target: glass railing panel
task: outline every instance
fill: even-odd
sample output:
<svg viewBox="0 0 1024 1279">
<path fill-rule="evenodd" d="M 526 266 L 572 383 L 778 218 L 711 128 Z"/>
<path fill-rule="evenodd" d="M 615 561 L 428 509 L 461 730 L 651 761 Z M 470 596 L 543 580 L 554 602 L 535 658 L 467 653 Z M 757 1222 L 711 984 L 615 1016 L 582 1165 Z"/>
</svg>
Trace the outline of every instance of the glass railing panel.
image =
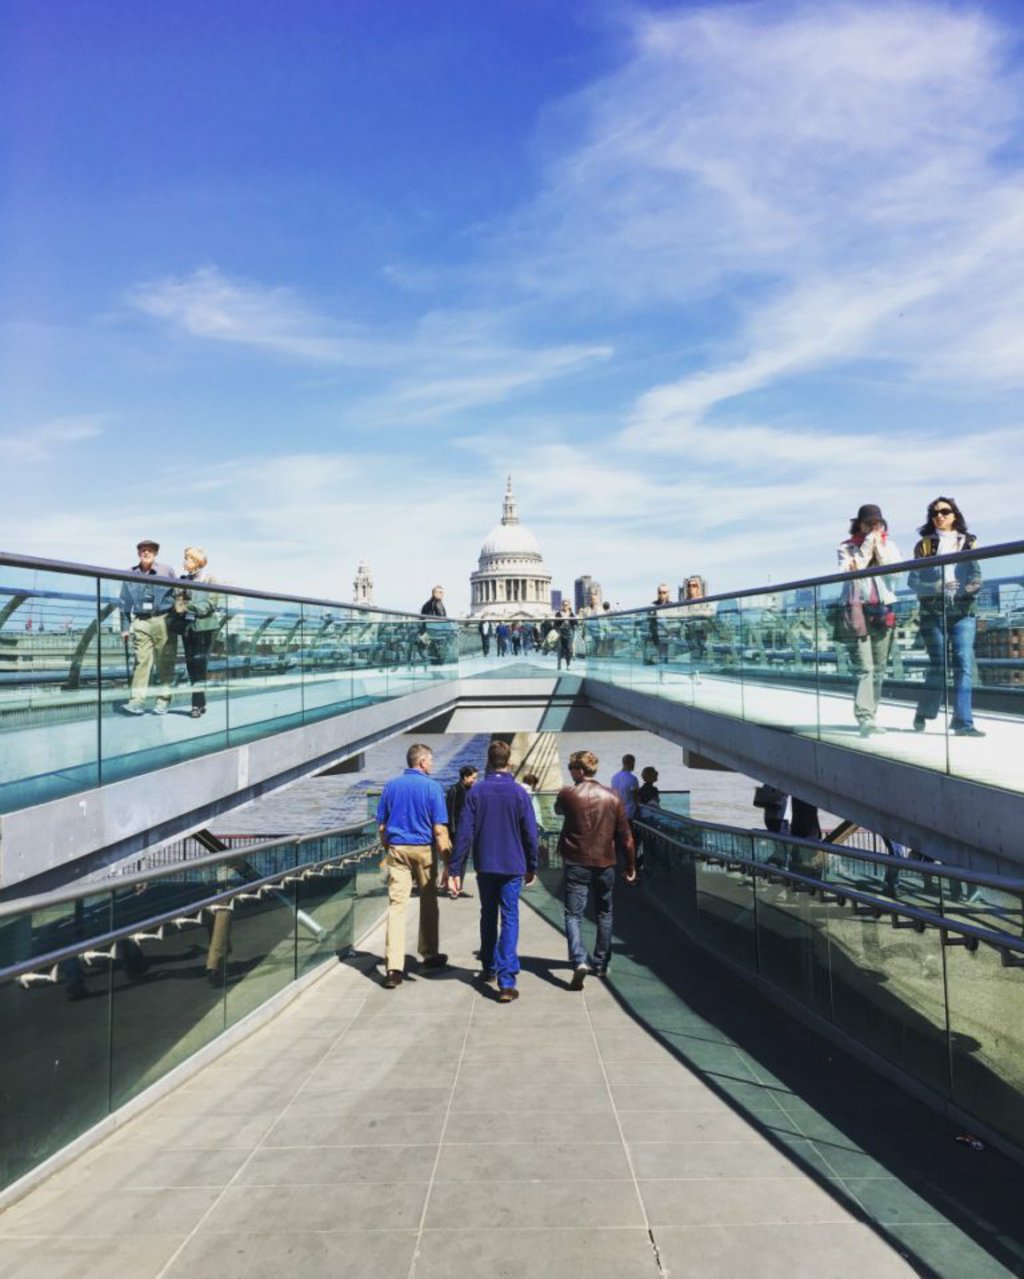
<svg viewBox="0 0 1024 1279">
<path fill-rule="evenodd" d="M 294 650 L 293 657 L 301 674 L 302 684 L 303 717 L 305 722 L 312 722 L 351 708 L 353 703 L 352 682 L 353 638 L 349 612 L 325 605 L 303 604 L 302 609 L 302 624 L 298 633 L 299 647 Z"/>
<path fill-rule="evenodd" d="M 297 654 L 302 650 L 303 617 L 302 606 L 294 602 L 238 596 L 229 598 L 229 614 L 226 624 L 224 672 L 228 698 L 228 744 L 234 746 L 276 732 L 301 726 L 303 703 L 302 670 Z"/>
<path fill-rule="evenodd" d="M 383 850 L 378 846 L 360 855 L 355 866 L 354 932 L 357 938 L 366 933 L 379 918 L 381 913 L 387 906 L 387 880 L 381 869 Z"/>
<path fill-rule="evenodd" d="M 147 928 L 118 942 L 118 959 L 112 971 L 113 998 L 111 1014 L 111 1106 L 115 1108 L 152 1084 L 223 1032 L 225 1024 L 223 961 L 233 912 L 226 906 L 194 911 L 178 922 Z"/>
<path fill-rule="evenodd" d="M 743 675 L 743 715 L 746 720 L 808 735 L 817 733 L 818 640 L 817 617 L 813 588 L 767 592 L 742 599 L 742 641 L 737 663 Z"/>
<path fill-rule="evenodd" d="M 750 859 L 750 838 L 731 836 L 727 840 L 710 842 L 715 854 L 708 860 L 701 858 L 695 859 L 694 874 L 696 897 L 697 940 L 751 972 L 757 968 L 757 954 L 755 912 L 755 884 L 750 871 L 733 863 L 730 856 L 735 855 Z"/>
<path fill-rule="evenodd" d="M 295 880 L 281 887 L 261 887 L 235 896 L 230 939 L 225 966 L 226 1016 L 228 1025 L 233 1025 L 289 984 L 295 978 L 297 934 L 300 928 L 309 939 L 319 941 L 322 929 L 313 921 L 298 915 Z"/>
<path fill-rule="evenodd" d="M 1019 790 L 1024 782 L 1016 743 L 1024 713 L 1024 556 L 1017 554 L 988 559 L 968 559 L 947 567 L 944 583 L 953 577 L 952 597 L 947 592 L 941 616 L 929 611 L 927 597 L 921 597 L 919 623 L 921 642 L 930 660 L 944 649 L 947 688 L 941 690 L 949 722 L 948 751 L 949 771 L 954 775 L 990 785 Z M 987 735 L 985 739 L 958 734 L 968 716 L 974 729 Z M 936 679 L 926 670 L 926 685 Z"/>
<path fill-rule="evenodd" d="M 942 944 L 938 929 L 918 930 L 911 921 L 876 913 L 859 906 L 828 904 L 827 912 L 833 1019 L 837 1026 L 871 1049 L 945 1095 L 949 1089 L 949 1071 Z"/>
<path fill-rule="evenodd" d="M 761 974 L 791 996 L 815 1011 L 827 1016 L 831 1014 L 827 923 L 830 908 L 792 881 L 780 876 L 777 880 L 759 877 L 756 883 L 756 902 L 758 967 Z M 795 848 L 785 858 L 789 869 L 803 871 Z"/>
<path fill-rule="evenodd" d="M 956 944 L 946 947 L 947 984 L 949 1008 L 949 1035 L 953 1100 L 1019 1146 L 1024 1142 L 1024 968 L 1016 966 L 1024 960 L 1021 952 L 1010 952 L 1011 966 L 1004 966 L 1001 951 L 982 944 L 973 950 Z"/>
<path fill-rule="evenodd" d="M 3 1051 L 0 1055 L 0 1187 L 9 1183 L 55 1153 L 109 1112 L 112 963 L 106 959 L 78 956 L 63 961 L 56 972 L 48 970 L 26 984 L 17 979 L 0 979 L 0 1025 L 4 1026 Z"/>
<path fill-rule="evenodd" d="M 104 888 L 82 897 L 53 904 L 41 904 L 5 915 L 0 921 L 0 967 L 9 967 L 74 946 L 86 939 L 113 931 L 112 894 Z"/>
<path fill-rule="evenodd" d="M 0 759 L 0 812 L 43 803 L 99 784 L 98 714 L 100 681 L 114 672 L 123 675 L 123 648 L 110 620 L 110 609 L 99 604 L 95 578 L 37 571 L 5 565 L 0 570 L 0 733 L 4 739 Z"/>
<path fill-rule="evenodd" d="M 337 858 L 327 866 L 302 873 L 296 885 L 296 973 L 300 976 L 353 946 L 357 933 L 357 863 L 351 853 L 351 840 L 327 837 L 299 845 L 298 856 L 303 862 L 311 856 Z"/>
</svg>

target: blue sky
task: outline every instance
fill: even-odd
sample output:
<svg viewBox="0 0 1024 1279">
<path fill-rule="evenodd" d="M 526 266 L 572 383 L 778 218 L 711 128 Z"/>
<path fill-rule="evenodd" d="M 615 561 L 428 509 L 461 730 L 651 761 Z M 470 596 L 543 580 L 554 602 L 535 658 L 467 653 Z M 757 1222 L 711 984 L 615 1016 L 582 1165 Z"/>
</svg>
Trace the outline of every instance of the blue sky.
<svg viewBox="0 0 1024 1279">
<path fill-rule="evenodd" d="M 557 587 L 588 571 L 624 606 L 648 600 L 655 582 L 701 571 L 718 591 L 828 572 L 850 516 L 862 501 L 881 504 L 906 555 L 930 497 L 952 493 L 984 543 L 1020 538 L 1021 386 L 1024 379 L 1024 96 L 1019 4 L 618 4 L 603 0 L 224 0 L 46 0 L 8 0 L 0 9 L 0 547 L 27 554 L 126 567 L 138 536 L 157 537 L 172 564 L 188 542 L 206 545 L 217 577 L 260 588 L 348 599 L 358 559 L 368 559 L 382 605 L 415 608 L 439 580 L 457 610 L 468 606 L 468 578 L 512 472 L 522 519 L 538 536 Z"/>
</svg>

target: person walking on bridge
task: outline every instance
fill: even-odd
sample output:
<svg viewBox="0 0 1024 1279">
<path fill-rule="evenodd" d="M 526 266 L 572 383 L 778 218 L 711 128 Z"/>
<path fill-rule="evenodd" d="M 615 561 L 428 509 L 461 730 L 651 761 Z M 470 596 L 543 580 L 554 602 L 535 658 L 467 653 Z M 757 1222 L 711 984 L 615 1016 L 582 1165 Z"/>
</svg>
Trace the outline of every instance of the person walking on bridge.
<svg viewBox="0 0 1024 1279">
<path fill-rule="evenodd" d="M 386 934 L 385 987 L 391 989 L 401 984 L 405 975 L 405 943 L 406 911 L 414 879 L 420 892 L 418 949 L 426 971 L 445 967 L 448 955 L 439 953 L 436 852 L 446 861 L 450 850 L 445 799 L 441 786 L 429 776 L 433 769 L 433 752 L 429 746 L 416 742 L 407 751 L 407 768 L 401 775 L 388 781 L 381 794 L 376 813 L 382 845 L 387 849 L 388 890 L 389 904 Z"/>
<path fill-rule="evenodd" d="M 160 548 L 156 541 L 145 539 L 137 544 L 138 562 L 130 571 L 134 577 L 123 582 L 119 602 L 123 640 L 132 642 L 135 660 L 130 687 L 130 699 L 123 709 L 127 714 L 140 715 L 144 713 L 152 673 L 155 665 L 158 684 L 154 713 L 161 715 L 166 714 L 170 705 L 176 657 L 177 638 L 167 625 L 174 606 L 175 588 L 150 580 L 155 577 L 172 579 L 176 576 L 172 568 L 155 560 Z"/>
<path fill-rule="evenodd" d="M 841 614 L 845 641 L 852 669 L 857 677 L 854 711 L 861 735 L 868 736 L 886 732 L 876 721 L 883 683 L 895 632 L 895 592 L 889 575 L 878 574 L 849 582 L 844 588 Z M 878 505 L 864 504 L 851 522 L 848 536 L 840 545 L 837 552 L 839 569 L 851 572 L 900 562 L 903 557 L 888 533 L 888 526 Z"/>
<path fill-rule="evenodd" d="M 529 795 L 513 776 L 509 768 L 511 749 L 507 742 L 495 739 L 489 744 L 485 777 L 469 790 L 459 824 L 455 849 L 450 862 L 449 891 L 454 898 L 460 893 L 462 870 L 471 851 L 475 859 L 480 905 L 480 959 L 484 981 L 497 981 L 500 1002 L 507 1003 L 517 999 L 519 905 L 521 889 L 535 880 L 538 863 L 537 825 Z"/>
<path fill-rule="evenodd" d="M 599 760 L 592 751 L 583 750 L 572 753 L 568 765 L 573 784 L 560 790 L 555 802 L 555 812 L 564 817 L 557 850 L 564 862 L 564 917 L 570 963 L 573 968 L 571 990 L 582 990 L 587 974 L 606 976 L 611 956 L 612 928 L 612 901 L 616 869 L 616 843 L 625 855 L 625 881 L 632 884 L 636 878 L 635 846 L 632 832 L 621 801 L 615 792 L 595 781 Z M 593 953 L 589 957 L 582 938 L 582 920 L 591 889 L 595 895 L 597 934 Z"/>
</svg>

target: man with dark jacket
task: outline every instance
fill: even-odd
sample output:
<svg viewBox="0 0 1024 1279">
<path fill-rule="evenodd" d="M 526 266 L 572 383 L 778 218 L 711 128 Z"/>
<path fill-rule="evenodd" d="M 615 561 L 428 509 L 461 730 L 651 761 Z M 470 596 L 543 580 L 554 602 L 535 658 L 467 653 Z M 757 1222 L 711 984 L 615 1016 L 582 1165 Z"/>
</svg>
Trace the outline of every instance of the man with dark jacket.
<svg viewBox="0 0 1024 1279">
<path fill-rule="evenodd" d="M 591 751 L 576 751 L 570 757 L 569 768 L 574 784 L 561 790 L 556 798 L 555 812 L 564 818 L 557 851 L 564 862 L 565 925 L 570 961 L 574 970 L 570 989 L 581 990 L 588 972 L 598 976 L 606 976 L 610 959 L 612 934 L 612 901 L 615 877 L 616 843 L 625 857 L 625 879 L 629 884 L 636 880 L 635 849 L 633 837 L 621 800 L 614 792 L 594 780 L 599 761 Z M 589 957 L 582 939 L 582 920 L 591 888 L 595 893 L 597 933 L 593 955 Z"/>
<path fill-rule="evenodd" d="M 480 957 L 484 981 L 497 981 L 500 1002 L 507 1003 L 517 999 L 519 899 L 522 886 L 534 882 L 538 863 L 537 826 L 530 797 L 509 771 L 510 747 L 506 741 L 494 740 L 489 744 L 486 776 L 469 789 L 458 825 L 458 836 L 449 869 L 449 889 L 453 897 L 460 893 L 462 871 L 471 850 L 474 855 L 480 901 Z"/>
</svg>

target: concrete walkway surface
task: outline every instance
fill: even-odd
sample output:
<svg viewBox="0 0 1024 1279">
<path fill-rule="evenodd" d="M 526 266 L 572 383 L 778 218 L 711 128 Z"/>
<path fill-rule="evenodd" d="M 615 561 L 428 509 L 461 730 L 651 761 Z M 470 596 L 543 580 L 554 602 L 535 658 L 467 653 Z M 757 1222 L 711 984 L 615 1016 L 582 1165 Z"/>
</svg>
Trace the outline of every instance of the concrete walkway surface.
<svg viewBox="0 0 1024 1279">
<path fill-rule="evenodd" d="M 874 1112 L 887 1131 L 894 1126 L 904 1161 L 880 1159 L 821 1106 L 788 1083 L 778 1055 L 792 1049 L 817 1078 L 827 1049 L 683 942 L 637 894 L 623 902 L 611 977 L 571 993 L 557 904 L 539 884 L 524 894 L 522 919 L 520 1000 L 505 1006 L 475 981 L 476 897 L 442 904 L 442 937 L 453 967 L 437 975 L 417 974 L 393 992 L 380 987 L 382 929 L 266 1025 L 0 1216 L 0 1273 L 7 1279 L 260 1279 L 294 1274 L 306 1279 L 450 1279 L 454 1276 L 615 1279 L 749 1276 L 888 1279 L 919 1274 L 991 1277 L 1018 1273 L 1001 1208 L 1019 1221 L 1021 1175 L 993 1154 L 973 1163 L 936 1118 L 871 1076 L 855 1098 L 847 1095 L 865 1072 L 839 1064 L 836 1114 Z M 991 1240 L 970 1207 L 945 1204 L 928 1172 L 945 1159 L 962 1160 L 965 1179 L 991 1178 Z M 777 1041 L 763 1057 L 745 1032 Z M 722 1025 L 706 1014 L 708 1002 L 728 1009 Z M 929 1124 L 942 1146 L 940 1159 L 927 1147 Z"/>
</svg>

